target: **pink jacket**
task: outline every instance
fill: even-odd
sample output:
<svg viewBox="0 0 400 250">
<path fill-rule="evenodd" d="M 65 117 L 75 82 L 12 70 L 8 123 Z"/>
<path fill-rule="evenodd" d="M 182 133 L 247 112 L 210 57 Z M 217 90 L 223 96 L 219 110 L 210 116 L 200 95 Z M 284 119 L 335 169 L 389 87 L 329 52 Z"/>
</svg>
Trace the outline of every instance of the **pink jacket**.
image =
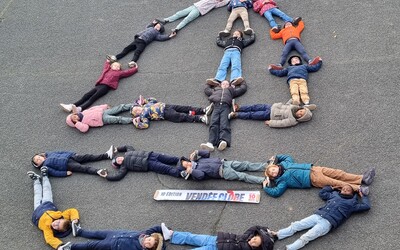
<svg viewBox="0 0 400 250">
<path fill-rule="evenodd" d="M 260 15 L 264 15 L 265 12 L 273 8 L 278 8 L 274 0 L 270 0 L 270 1 L 264 4 L 264 1 L 266 0 L 257 0 L 253 2 L 253 9 L 254 11 L 259 13 Z"/>
<path fill-rule="evenodd" d="M 100 127 L 104 125 L 103 123 L 103 119 L 102 118 L 104 110 L 108 109 L 108 105 L 106 104 L 102 104 L 104 105 L 94 106 L 85 110 L 82 112 L 83 116 L 83 120 L 74 124 L 71 119 L 72 114 L 68 115 L 66 119 L 66 122 L 68 126 L 77 128 L 77 129 L 83 133 L 87 132 L 88 131 L 90 127 Z"/>
<path fill-rule="evenodd" d="M 201 15 L 205 15 L 206 14 L 210 11 L 215 8 L 218 8 L 227 5 L 229 2 L 229 0 L 201 0 L 195 3 L 194 4 L 194 5 L 199 11 Z"/>
<path fill-rule="evenodd" d="M 119 80 L 121 78 L 128 77 L 136 73 L 139 70 L 135 67 L 131 68 L 127 70 L 123 70 L 117 71 L 111 69 L 110 63 L 107 60 L 103 66 L 103 70 L 101 75 L 97 81 L 96 80 L 96 85 L 101 84 L 106 85 L 114 89 L 114 90 L 118 88 Z"/>
</svg>

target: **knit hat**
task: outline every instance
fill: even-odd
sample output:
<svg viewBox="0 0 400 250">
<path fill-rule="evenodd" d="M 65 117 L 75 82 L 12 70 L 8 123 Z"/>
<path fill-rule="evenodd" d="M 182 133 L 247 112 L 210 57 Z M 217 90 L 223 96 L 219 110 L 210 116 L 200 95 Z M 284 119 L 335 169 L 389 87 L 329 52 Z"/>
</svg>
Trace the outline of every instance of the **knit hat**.
<svg viewBox="0 0 400 250">
<path fill-rule="evenodd" d="M 149 236 L 151 236 L 158 240 L 158 243 L 156 248 L 155 249 L 156 250 L 161 250 L 163 246 L 163 240 L 164 240 L 161 234 L 159 233 L 154 233 Z M 154 249 L 154 247 L 152 248 Z"/>
<path fill-rule="evenodd" d="M 72 120 L 72 114 L 71 114 L 66 117 L 66 121 L 67 125 L 74 128 L 75 126 L 74 122 Z"/>
<path fill-rule="evenodd" d="M 299 62 L 300 66 L 302 64 L 302 60 L 300 56 L 296 55 L 291 56 L 288 60 L 288 64 L 291 66 L 293 66 L 293 64 L 291 62 L 292 58 L 298 57 L 297 58 L 299 59 L 300 63 Z"/>
<path fill-rule="evenodd" d="M 304 107 L 305 112 L 303 116 L 297 119 L 296 120 L 300 122 L 306 122 L 311 120 L 312 118 L 312 113 L 308 108 Z"/>
<path fill-rule="evenodd" d="M 118 157 L 114 157 L 112 160 L 112 166 L 117 169 L 119 169 L 121 166 L 121 164 L 118 164 L 116 160 L 117 158 Z"/>
</svg>

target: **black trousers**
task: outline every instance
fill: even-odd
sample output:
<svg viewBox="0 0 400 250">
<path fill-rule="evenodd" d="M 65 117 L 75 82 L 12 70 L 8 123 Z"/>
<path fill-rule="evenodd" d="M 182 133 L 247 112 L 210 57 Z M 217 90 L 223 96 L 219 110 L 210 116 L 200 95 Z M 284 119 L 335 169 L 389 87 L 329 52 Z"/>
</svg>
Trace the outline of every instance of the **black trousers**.
<svg viewBox="0 0 400 250">
<path fill-rule="evenodd" d="M 226 141 L 228 146 L 230 146 L 231 142 L 231 132 L 230 121 L 228 120 L 228 116 L 231 111 L 231 109 L 230 105 L 223 103 L 224 104 L 214 103 L 214 109 L 212 113 L 210 126 L 209 131 L 209 142 L 216 146 L 220 143 L 221 140 Z"/>
<path fill-rule="evenodd" d="M 128 54 L 129 52 L 134 51 L 134 55 L 132 59 L 132 61 L 137 62 L 141 54 L 145 49 L 147 45 L 142 39 L 136 38 L 135 39 L 131 44 L 124 48 L 122 52 L 116 55 L 116 57 L 118 60 L 122 58 Z"/>
<path fill-rule="evenodd" d="M 82 165 L 83 163 L 99 161 L 107 159 L 109 159 L 107 154 L 102 154 L 98 155 L 86 154 L 82 155 L 74 154 L 68 161 L 67 166 L 67 170 L 74 172 L 78 172 L 96 175 L 98 170 L 100 170 L 100 169 L 89 166 Z"/>
<path fill-rule="evenodd" d="M 164 119 L 173 122 L 177 123 L 184 122 L 200 122 L 200 115 L 205 113 L 204 112 L 202 108 L 193 107 L 189 106 L 173 105 L 166 104 L 165 106 L 164 113 Z M 190 116 L 189 111 L 194 111 L 196 115 L 191 115 Z"/>
<path fill-rule="evenodd" d="M 98 84 L 100 85 L 97 85 L 83 96 L 81 99 L 74 103 L 75 106 L 80 107 L 84 110 L 91 106 L 93 103 L 101 97 L 108 93 L 112 88 L 108 86 L 103 84 Z"/>
</svg>

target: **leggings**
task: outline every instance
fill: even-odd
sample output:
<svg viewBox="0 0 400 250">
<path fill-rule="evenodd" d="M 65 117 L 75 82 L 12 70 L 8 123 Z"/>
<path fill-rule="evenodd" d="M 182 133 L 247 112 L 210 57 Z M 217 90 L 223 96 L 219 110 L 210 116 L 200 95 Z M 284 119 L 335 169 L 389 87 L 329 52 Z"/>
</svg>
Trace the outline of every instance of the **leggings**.
<svg viewBox="0 0 400 250">
<path fill-rule="evenodd" d="M 81 99 L 74 103 L 75 106 L 80 107 L 84 110 L 91 106 L 93 103 L 101 97 L 108 93 L 111 89 L 112 88 L 108 86 L 100 83 L 101 84 L 97 85 L 83 96 Z"/>
</svg>

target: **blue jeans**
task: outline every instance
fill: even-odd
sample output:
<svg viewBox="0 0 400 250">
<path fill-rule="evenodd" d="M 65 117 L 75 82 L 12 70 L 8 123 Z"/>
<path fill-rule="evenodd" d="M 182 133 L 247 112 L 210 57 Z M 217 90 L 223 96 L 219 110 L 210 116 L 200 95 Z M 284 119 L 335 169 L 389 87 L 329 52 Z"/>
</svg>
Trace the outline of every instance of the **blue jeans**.
<svg viewBox="0 0 400 250">
<path fill-rule="evenodd" d="M 172 244 L 181 245 L 188 245 L 195 246 L 199 247 L 193 249 L 212 250 L 217 250 L 217 236 L 203 235 L 194 234 L 187 232 L 182 232 L 174 231 L 172 235 L 171 242 Z"/>
<path fill-rule="evenodd" d="M 53 202 L 53 199 L 51 185 L 47 176 L 43 176 L 42 179 L 42 184 L 41 184 L 39 179 L 34 180 L 34 210 L 38 207 L 43 203 L 48 202 Z"/>
<path fill-rule="evenodd" d="M 304 47 L 301 42 L 297 39 L 293 38 L 295 39 L 288 39 L 283 49 L 280 62 L 281 65 L 284 65 L 290 52 L 294 49 L 298 52 L 305 61 L 308 62 L 310 61 L 310 58 L 306 52 Z"/>
<path fill-rule="evenodd" d="M 157 173 L 178 177 L 180 176 L 180 172 L 176 167 L 177 163 L 179 162 L 180 158 L 173 156 L 153 152 L 149 155 L 148 162 L 148 169 L 149 171 L 153 171 Z"/>
<path fill-rule="evenodd" d="M 81 237 L 83 237 L 89 239 L 98 239 L 94 241 L 90 241 L 79 243 L 73 243 L 71 247 L 71 250 L 81 250 L 92 249 L 94 250 L 111 249 L 116 239 L 114 236 L 125 232 L 127 231 L 122 230 L 114 230 L 94 231 L 80 230 L 79 235 Z"/>
<path fill-rule="evenodd" d="M 215 79 L 222 82 L 222 81 L 226 79 L 228 69 L 231 64 L 231 70 L 230 81 L 232 81 L 242 76 L 241 58 L 241 54 L 239 50 L 234 48 L 229 49 L 225 50 L 224 54 L 219 65 Z"/>
<path fill-rule="evenodd" d="M 295 233 L 307 229 L 311 228 L 297 240 L 291 244 L 286 246 L 288 250 L 294 250 L 299 249 L 305 246 L 308 242 L 313 240 L 326 234 L 329 232 L 332 226 L 329 221 L 316 214 L 311 215 L 299 221 L 293 222 L 289 227 L 282 229 L 278 231 L 278 238 L 283 239 L 293 235 Z"/>
<path fill-rule="evenodd" d="M 176 27 L 176 29 L 180 30 L 181 29 L 186 26 L 186 25 L 200 16 L 200 13 L 196 6 L 192 5 L 192 6 L 177 12 L 173 15 L 169 17 L 165 18 L 165 20 L 167 20 L 170 22 L 172 22 L 184 17 L 185 17 Z"/>
<path fill-rule="evenodd" d="M 270 120 L 271 105 L 269 104 L 257 104 L 253 105 L 244 105 L 239 107 L 239 109 L 237 113 L 237 118 L 239 119 L 252 120 L 261 120 L 265 121 L 266 120 Z"/>
<path fill-rule="evenodd" d="M 129 117 L 117 116 L 114 115 L 130 110 L 130 108 L 134 105 L 132 104 L 121 104 L 119 105 L 114 107 L 110 109 L 105 110 L 103 113 L 102 119 L 104 124 L 127 124 L 132 123 L 132 118 Z"/>
<path fill-rule="evenodd" d="M 276 27 L 278 26 L 273 17 L 273 15 L 280 17 L 280 18 L 286 22 L 292 22 L 293 20 L 294 19 L 287 15 L 279 9 L 277 8 L 272 8 L 265 12 L 264 13 L 265 18 L 268 20 L 271 27 Z"/>
<path fill-rule="evenodd" d="M 223 178 L 227 180 L 238 180 L 253 184 L 261 184 L 265 179 L 265 177 L 254 176 L 242 172 L 244 171 L 257 172 L 255 171 L 263 172 L 265 171 L 266 163 L 253 163 L 246 161 L 242 162 L 236 161 L 224 161 L 223 164 Z"/>
</svg>

